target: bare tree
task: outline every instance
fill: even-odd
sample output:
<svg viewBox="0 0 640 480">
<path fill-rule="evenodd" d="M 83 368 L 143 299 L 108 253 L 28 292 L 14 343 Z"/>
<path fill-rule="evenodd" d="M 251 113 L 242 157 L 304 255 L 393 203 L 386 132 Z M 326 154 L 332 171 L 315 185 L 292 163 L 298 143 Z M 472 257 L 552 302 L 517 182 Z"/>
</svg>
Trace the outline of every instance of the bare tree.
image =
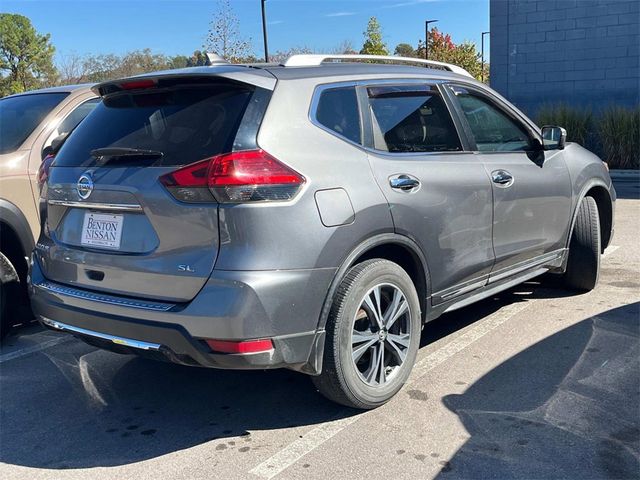
<svg viewBox="0 0 640 480">
<path fill-rule="evenodd" d="M 206 39 L 204 47 L 206 51 L 218 54 L 231 62 L 237 62 L 244 58 L 249 57 L 251 52 L 251 40 L 242 38 L 239 29 L 239 21 L 232 8 L 229 0 L 218 0 L 217 5 L 217 11 L 214 13 Z"/>
<path fill-rule="evenodd" d="M 307 46 L 294 46 L 287 50 L 283 51 L 277 51 L 269 56 L 269 61 L 273 63 L 284 63 L 290 56 L 298 54 L 310 54 L 315 52 Z"/>
<path fill-rule="evenodd" d="M 337 54 L 356 54 L 357 52 L 355 49 L 352 41 L 348 39 L 344 39 L 334 47 L 331 49 L 330 53 Z"/>
<path fill-rule="evenodd" d="M 74 52 L 60 56 L 57 66 L 59 74 L 59 80 L 60 84 L 77 84 L 82 83 L 88 80 L 87 78 L 86 59 Z"/>
</svg>

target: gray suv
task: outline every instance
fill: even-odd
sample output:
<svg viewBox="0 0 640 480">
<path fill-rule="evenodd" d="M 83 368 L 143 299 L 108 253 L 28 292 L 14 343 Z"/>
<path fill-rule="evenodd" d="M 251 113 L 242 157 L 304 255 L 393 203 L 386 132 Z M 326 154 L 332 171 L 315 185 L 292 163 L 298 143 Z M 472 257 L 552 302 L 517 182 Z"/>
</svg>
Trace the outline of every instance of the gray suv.
<svg viewBox="0 0 640 480">
<path fill-rule="evenodd" d="M 31 262 L 31 306 L 45 326 L 74 334 L 93 345 L 119 352 L 134 352 L 188 365 L 236 369 L 288 368 L 312 375 L 317 388 L 330 399 L 356 408 L 374 408 L 389 400 L 405 383 L 416 357 L 423 325 L 446 312 L 455 310 L 547 272 L 560 273 L 567 287 L 587 291 L 597 284 L 601 253 L 612 237 L 615 194 L 605 163 L 581 146 L 566 142 L 561 127 L 538 127 L 511 104 L 458 67 L 424 61 L 422 67 L 398 64 L 420 60 L 391 58 L 394 64 L 374 64 L 368 56 L 293 56 L 283 65 L 218 65 L 158 73 L 100 84 L 95 89 L 103 100 L 63 145 L 50 169 L 46 187 L 47 216 Z"/>
</svg>

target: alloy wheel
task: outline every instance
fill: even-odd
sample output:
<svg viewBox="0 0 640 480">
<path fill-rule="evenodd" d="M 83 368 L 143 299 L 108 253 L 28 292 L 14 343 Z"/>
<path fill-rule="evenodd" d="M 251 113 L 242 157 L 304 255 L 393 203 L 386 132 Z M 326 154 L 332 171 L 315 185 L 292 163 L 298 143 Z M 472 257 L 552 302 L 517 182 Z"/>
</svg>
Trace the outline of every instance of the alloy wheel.
<svg viewBox="0 0 640 480">
<path fill-rule="evenodd" d="M 408 302 L 403 292 L 395 285 L 384 283 L 375 286 L 369 290 L 362 300 L 354 318 L 351 336 L 352 358 L 360 379 L 370 386 L 378 387 L 387 383 L 399 372 L 405 361 L 411 341 L 411 313 Z"/>
</svg>

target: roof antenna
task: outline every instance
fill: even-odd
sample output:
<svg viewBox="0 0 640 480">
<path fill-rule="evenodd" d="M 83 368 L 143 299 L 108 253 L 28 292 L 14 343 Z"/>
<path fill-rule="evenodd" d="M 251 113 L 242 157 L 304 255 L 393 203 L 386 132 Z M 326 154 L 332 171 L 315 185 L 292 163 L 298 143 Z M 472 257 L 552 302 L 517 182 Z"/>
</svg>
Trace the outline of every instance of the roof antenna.
<svg viewBox="0 0 640 480">
<path fill-rule="evenodd" d="M 215 53 L 209 52 L 205 52 L 210 65 L 223 64 L 229 64 L 229 62 L 224 58 Z"/>
</svg>

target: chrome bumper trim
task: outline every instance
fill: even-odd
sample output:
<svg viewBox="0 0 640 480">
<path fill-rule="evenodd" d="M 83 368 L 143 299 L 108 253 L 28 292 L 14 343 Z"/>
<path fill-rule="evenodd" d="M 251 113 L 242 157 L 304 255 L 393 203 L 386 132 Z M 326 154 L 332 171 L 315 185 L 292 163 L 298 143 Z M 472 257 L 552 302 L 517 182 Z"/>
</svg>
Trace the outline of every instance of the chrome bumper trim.
<svg viewBox="0 0 640 480">
<path fill-rule="evenodd" d="M 48 200 L 48 204 L 76 208 L 80 208 L 96 210 L 119 211 L 139 212 L 143 212 L 143 208 L 137 204 L 119 204 L 97 203 L 74 201 L 52 200 Z"/>
<path fill-rule="evenodd" d="M 109 341 L 115 344 L 147 351 L 159 351 L 162 345 L 158 344 L 146 342 L 111 335 L 86 329 L 70 325 L 44 317 L 40 317 L 41 322 L 47 326 L 56 330 L 93 337 Z"/>
<path fill-rule="evenodd" d="M 136 300 L 104 294 L 100 294 L 52 283 L 47 281 L 41 281 L 33 285 L 34 287 L 41 288 L 48 291 L 72 297 L 108 304 L 154 311 L 167 311 L 174 307 L 176 304 Z"/>
</svg>

